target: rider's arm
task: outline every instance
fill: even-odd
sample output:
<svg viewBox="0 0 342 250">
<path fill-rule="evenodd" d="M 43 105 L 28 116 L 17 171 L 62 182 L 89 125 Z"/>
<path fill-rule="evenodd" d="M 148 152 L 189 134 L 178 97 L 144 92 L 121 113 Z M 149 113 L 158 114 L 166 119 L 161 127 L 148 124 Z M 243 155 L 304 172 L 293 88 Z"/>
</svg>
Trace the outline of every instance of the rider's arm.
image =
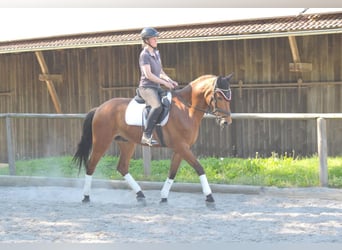
<svg viewBox="0 0 342 250">
<path fill-rule="evenodd" d="M 144 64 L 146 65 L 141 66 L 141 68 L 144 74 L 150 81 L 161 84 L 168 88 L 173 88 L 173 84 L 172 83 L 167 81 L 164 79 L 158 77 L 151 72 L 151 68 L 149 64 Z"/>
<path fill-rule="evenodd" d="M 162 68 L 160 75 L 160 78 L 164 79 L 166 81 L 171 82 L 174 86 L 178 86 L 178 83 L 170 78 L 163 70 Z"/>
</svg>

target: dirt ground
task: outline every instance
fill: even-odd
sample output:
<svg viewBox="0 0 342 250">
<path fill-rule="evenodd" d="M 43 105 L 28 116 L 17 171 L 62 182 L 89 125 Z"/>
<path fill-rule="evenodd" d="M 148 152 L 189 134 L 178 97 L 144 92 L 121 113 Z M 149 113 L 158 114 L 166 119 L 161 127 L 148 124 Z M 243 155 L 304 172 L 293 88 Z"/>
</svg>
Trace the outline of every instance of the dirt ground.
<svg viewBox="0 0 342 250">
<path fill-rule="evenodd" d="M 241 194 L 215 193 L 216 205 L 216 210 L 209 209 L 205 206 L 203 194 L 199 193 L 171 192 L 168 205 L 159 205 L 160 192 L 156 190 L 146 190 L 147 205 L 143 207 L 137 204 L 134 193 L 130 190 L 102 188 L 92 188 L 91 203 L 82 205 L 82 188 L 74 187 L 40 186 L 29 187 L 0 186 L 0 243 L 34 243 L 38 242 L 55 243 L 168 243 L 176 242 L 187 243 L 213 242 L 218 243 L 250 242 L 275 243 L 342 243 L 342 197 L 337 196 L 325 198 L 321 195 L 316 197 L 314 189 L 306 195 L 300 197 L 270 194 Z M 297 193 L 294 188 L 291 193 Z"/>
</svg>

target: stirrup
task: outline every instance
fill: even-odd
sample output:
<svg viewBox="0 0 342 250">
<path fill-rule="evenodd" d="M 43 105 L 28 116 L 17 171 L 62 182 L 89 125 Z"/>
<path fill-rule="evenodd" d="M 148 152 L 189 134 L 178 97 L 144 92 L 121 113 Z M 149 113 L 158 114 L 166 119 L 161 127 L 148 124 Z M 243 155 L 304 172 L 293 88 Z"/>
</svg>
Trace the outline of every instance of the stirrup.
<svg viewBox="0 0 342 250">
<path fill-rule="evenodd" d="M 148 146 L 152 146 L 158 144 L 158 142 L 156 140 L 152 139 L 152 134 L 150 138 L 148 138 L 144 133 L 141 140 L 142 145 L 143 144 L 147 144 Z"/>
</svg>

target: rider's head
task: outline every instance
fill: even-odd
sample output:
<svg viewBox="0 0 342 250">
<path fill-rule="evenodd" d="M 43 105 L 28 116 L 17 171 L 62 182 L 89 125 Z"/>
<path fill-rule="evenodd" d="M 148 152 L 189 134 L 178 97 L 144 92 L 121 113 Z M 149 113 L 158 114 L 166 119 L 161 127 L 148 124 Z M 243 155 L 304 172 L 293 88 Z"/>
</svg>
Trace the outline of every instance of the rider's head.
<svg viewBox="0 0 342 250">
<path fill-rule="evenodd" d="M 140 34 L 141 37 L 144 45 L 147 45 L 154 49 L 157 49 L 156 42 L 155 40 L 155 44 L 152 44 L 151 38 L 155 38 L 159 36 L 159 34 L 156 29 L 149 27 L 147 27 L 143 29 Z"/>
</svg>

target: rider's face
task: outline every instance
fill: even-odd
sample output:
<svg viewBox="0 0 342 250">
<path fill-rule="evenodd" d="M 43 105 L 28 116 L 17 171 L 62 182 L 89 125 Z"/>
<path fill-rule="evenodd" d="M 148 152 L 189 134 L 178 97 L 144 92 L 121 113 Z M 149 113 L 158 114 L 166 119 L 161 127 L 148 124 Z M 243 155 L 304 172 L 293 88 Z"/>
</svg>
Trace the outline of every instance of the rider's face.
<svg viewBox="0 0 342 250">
<path fill-rule="evenodd" d="M 154 48 L 157 47 L 157 37 L 152 37 L 148 39 L 148 43 Z"/>
</svg>

